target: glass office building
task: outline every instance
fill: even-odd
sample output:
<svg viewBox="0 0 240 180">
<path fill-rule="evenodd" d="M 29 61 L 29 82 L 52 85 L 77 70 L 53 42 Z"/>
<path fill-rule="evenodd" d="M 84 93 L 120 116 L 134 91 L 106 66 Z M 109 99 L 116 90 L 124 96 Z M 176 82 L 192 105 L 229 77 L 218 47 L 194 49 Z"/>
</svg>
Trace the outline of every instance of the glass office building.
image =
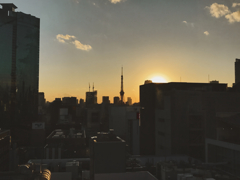
<svg viewBox="0 0 240 180">
<path fill-rule="evenodd" d="M 15 12 L 16 6 L 13 4 L 5 3 L 1 3 L 2 7 L 0 10 L 0 128 L 9 129 L 15 128 L 30 129 L 32 121 L 37 121 L 38 95 L 39 67 L 39 37 L 40 19 L 30 15 L 19 12 Z"/>
</svg>

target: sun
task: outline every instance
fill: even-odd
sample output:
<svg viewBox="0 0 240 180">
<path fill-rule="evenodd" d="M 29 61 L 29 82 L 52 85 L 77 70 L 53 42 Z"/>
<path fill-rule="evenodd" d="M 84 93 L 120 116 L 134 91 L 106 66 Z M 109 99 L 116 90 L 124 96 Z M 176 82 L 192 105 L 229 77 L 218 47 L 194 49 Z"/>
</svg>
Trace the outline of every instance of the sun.
<svg viewBox="0 0 240 180">
<path fill-rule="evenodd" d="M 151 77 L 152 82 L 157 83 L 167 83 L 167 80 L 164 78 L 160 76 L 156 76 L 152 78 Z"/>
</svg>

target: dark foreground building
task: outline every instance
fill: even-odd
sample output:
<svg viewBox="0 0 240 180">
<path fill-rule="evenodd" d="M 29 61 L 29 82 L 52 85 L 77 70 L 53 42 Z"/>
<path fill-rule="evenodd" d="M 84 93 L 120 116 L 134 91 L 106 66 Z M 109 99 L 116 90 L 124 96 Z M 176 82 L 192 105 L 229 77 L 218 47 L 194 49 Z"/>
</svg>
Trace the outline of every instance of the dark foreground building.
<svg viewBox="0 0 240 180">
<path fill-rule="evenodd" d="M 10 150 L 10 142 L 11 138 L 10 135 L 10 131 L 8 130 L 0 130 L 0 172 L 7 171 L 9 171 L 9 162 L 10 160 L 9 161 L 10 154 L 9 156 Z"/>
<path fill-rule="evenodd" d="M 185 154 L 200 160 L 204 160 L 205 152 L 205 138 L 217 139 L 217 128 L 216 115 L 220 112 L 238 112 L 240 108 L 240 93 L 233 93 L 227 92 L 227 84 L 220 84 L 215 82 L 213 83 L 148 83 L 140 86 L 140 116 L 141 123 L 140 130 L 140 153 L 143 155 L 153 155 L 164 156 L 181 154 Z"/>
<path fill-rule="evenodd" d="M 100 132 L 95 136 L 91 137 L 90 142 L 90 179 L 95 179 L 95 175 L 97 174 L 116 173 L 124 173 L 126 168 L 126 153 L 125 148 L 126 150 L 126 144 L 124 140 L 115 135 L 113 130 L 110 130 L 108 133 Z"/>
<path fill-rule="evenodd" d="M 40 19 L 30 15 L 19 12 L 14 12 L 17 7 L 13 4 L 7 3 L 1 3 L 2 7 L 0 10 L 0 128 L 11 129 L 12 136 L 12 140 L 21 144 L 25 143 L 19 139 L 17 133 L 27 135 L 26 130 L 30 130 L 32 121 L 36 121 L 38 112 L 38 91 L 39 69 L 39 37 Z M 20 133 L 23 128 L 24 133 Z"/>
</svg>

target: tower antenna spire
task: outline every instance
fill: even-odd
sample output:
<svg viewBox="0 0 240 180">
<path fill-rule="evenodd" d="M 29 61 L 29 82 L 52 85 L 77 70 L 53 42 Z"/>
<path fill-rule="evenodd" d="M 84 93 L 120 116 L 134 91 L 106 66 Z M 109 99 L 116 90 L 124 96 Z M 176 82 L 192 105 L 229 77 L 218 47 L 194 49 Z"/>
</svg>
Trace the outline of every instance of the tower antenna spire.
<svg viewBox="0 0 240 180">
<path fill-rule="evenodd" d="M 121 69 L 121 88 L 120 95 L 121 99 L 120 100 L 122 105 L 124 103 L 123 100 L 124 93 L 123 88 L 123 66 Z"/>
<path fill-rule="evenodd" d="M 94 81 L 93 83 L 93 93 L 94 91 Z"/>
<path fill-rule="evenodd" d="M 90 82 L 89 84 L 89 93 L 90 91 Z"/>
</svg>

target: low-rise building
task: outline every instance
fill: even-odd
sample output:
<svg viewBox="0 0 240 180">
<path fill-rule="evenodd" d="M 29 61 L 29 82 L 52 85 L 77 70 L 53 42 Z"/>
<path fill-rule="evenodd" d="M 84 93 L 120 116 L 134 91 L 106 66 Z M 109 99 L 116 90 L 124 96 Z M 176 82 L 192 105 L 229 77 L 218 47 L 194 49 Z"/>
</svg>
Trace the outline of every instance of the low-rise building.
<svg viewBox="0 0 240 180">
<path fill-rule="evenodd" d="M 116 173 L 124 173 L 126 169 L 126 142 L 114 134 L 113 130 L 109 130 L 111 131 L 107 133 L 102 132 L 97 134 L 97 136 L 93 136 L 90 141 L 90 178 L 93 179 L 95 174 Z"/>
<path fill-rule="evenodd" d="M 45 158 L 48 159 L 57 159 L 70 158 L 85 157 L 87 152 L 86 149 L 86 140 L 85 131 L 77 130 L 76 131 L 73 127 L 69 130 L 65 130 L 59 129 L 55 130 L 48 136 L 46 140 L 45 153 Z"/>
</svg>

